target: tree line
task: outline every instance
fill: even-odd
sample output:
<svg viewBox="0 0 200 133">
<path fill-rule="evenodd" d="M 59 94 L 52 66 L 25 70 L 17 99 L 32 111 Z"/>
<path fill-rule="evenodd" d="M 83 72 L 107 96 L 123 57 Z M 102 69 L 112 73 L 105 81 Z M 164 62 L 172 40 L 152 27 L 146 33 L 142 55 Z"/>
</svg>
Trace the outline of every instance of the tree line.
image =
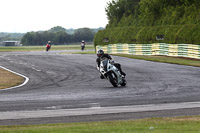
<svg viewBox="0 0 200 133">
<path fill-rule="evenodd" d="M 20 41 L 22 37 L 23 37 L 25 33 L 12 33 L 0 32 L 0 42 L 3 41 Z"/>
<path fill-rule="evenodd" d="M 52 41 L 53 44 L 57 45 L 64 44 L 68 44 L 74 42 L 79 42 L 83 40 L 84 40 L 88 42 L 93 41 L 95 33 L 96 33 L 93 29 L 85 28 L 81 28 L 74 30 L 71 35 L 69 32 L 68 34 L 66 29 L 60 26 L 58 26 L 51 28 L 52 29 L 46 31 L 30 32 L 27 33 L 22 37 L 21 42 L 24 45 L 44 45 L 48 41 Z"/>
<path fill-rule="evenodd" d="M 106 9 L 106 13 L 108 17 L 109 23 L 106 28 L 118 27 L 133 26 L 153 26 L 174 25 L 195 24 L 200 24 L 200 19 L 199 15 L 200 9 L 200 0 L 112 0 L 112 1 L 108 3 Z"/>
<path fill-rule="evenodd" d="M 152 43 L 170 43 L 172 44 L 177 43 L 196 44 L 200 45 L 200 0 L 113 0 L 107 3 L 106 12 L 109 22 L 105 29 L 100 31 L 95 35 L 94 44 L 97 45 L 103 45 L 121 43 L 141 43 L 145 44 Z M 162 40 L 155 38 L 158 36 L 163 36 Z"/>
</svg>

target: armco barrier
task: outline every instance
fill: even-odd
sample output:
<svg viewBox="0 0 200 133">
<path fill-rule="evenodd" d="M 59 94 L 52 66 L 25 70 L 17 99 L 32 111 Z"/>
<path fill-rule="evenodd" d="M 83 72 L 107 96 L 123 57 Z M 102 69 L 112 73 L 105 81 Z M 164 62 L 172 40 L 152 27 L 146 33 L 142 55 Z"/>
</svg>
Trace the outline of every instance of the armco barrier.
<svg viewBox="0 0 200 133">
<path fill-rule="evenodd" d="M 152 44 L 111 44 L 103 46 L 98 45 L 97 47 L 96 45 L 96 50 L 97 52 L 100 48 L 101 49 L 105 51 L 105 53 L 114 54 L 124 54 L 143 55 L 158 55 L 175 56 L 188 57 L 193 58 L 200 59 L 200 45 L 188 44 L 173 44 L 159 43 L 156 43 Z"/>
</svg>

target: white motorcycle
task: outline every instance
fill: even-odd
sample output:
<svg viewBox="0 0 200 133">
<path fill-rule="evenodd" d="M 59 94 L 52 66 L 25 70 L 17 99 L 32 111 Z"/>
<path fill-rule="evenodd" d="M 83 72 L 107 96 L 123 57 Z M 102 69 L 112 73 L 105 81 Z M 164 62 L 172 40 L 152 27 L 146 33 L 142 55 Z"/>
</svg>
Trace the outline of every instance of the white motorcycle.
<svg viewBox="0 0 200 133">
<path fill-rule="evenodd" d="M 104 78 L 108 79 L 110 82 L 114 87 L 118 87 L 118 85 L 125 86 L 126 86 L 127 82 L 126 83 L 125 77 L 123 77 L 119 70 L 115 65 L 114 67 L 114 62 L 109 59 L 105 58 L 106 59 L 102 59 L 100 62 L 100 66 L 99 69 L 100 73 L 104 76 Z"/>
</svg>

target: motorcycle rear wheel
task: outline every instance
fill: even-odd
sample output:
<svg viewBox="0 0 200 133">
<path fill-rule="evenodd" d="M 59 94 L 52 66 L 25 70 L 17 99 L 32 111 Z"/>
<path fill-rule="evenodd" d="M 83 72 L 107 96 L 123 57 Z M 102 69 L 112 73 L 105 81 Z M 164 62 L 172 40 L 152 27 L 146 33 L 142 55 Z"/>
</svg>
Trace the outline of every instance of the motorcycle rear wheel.
<svg viewBox="0 0 200 133">
<path fill-rule="evenodd" d="M 121 86 L 126 86 L 127 83 L 125 79 L 121 79 L 123 80 L 123 84 L 122 82 Z"/>
</svg>

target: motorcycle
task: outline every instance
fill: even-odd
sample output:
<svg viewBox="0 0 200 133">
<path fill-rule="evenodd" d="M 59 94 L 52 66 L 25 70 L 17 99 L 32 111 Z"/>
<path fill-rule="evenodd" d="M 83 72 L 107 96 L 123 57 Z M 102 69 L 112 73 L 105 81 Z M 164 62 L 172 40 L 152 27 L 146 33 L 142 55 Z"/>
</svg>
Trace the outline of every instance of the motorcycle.
<svg viewBox="0 0 200 133">
<path fill-rule="evenodd" d="M 49 51 L 51 47 L 52 46 L 47 44 L 46 47 L 46 51 Z"/>
<path fill-rule="evenodd" d="M 127 82 L 126 83 L 125 77 L 123 77 L 119 70 L 114 64 L 114 62 L 109 59 L 105 58 L 107 59 L 103 59 L 100 61 L 100 65 L 99 69 L 100 73 L 104 76 L 104 78 L 108 79 L 110 82 L 114 87 L 118 87 L 119 85 L 124 86 L 126 86 Z"/>
<path fill-rule="evenodd" d="M 81 50 L 83 51 L 85 47 L 85 44 L 83 42 L 81 45 Z"/>
</svg>

